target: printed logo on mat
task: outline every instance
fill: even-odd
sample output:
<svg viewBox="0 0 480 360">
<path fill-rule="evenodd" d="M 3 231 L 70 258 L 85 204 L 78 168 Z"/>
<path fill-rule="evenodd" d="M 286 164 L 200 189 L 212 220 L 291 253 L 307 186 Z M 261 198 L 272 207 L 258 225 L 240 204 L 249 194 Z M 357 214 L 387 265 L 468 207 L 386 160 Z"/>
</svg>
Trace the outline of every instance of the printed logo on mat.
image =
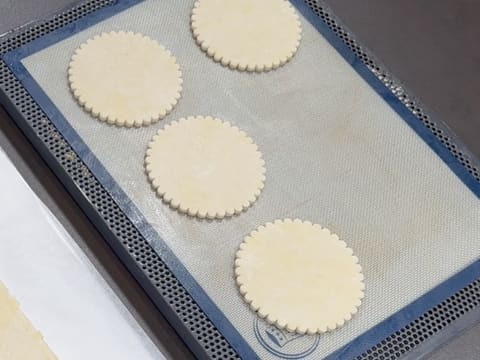
<svg viewBox="0 0 480 360">
<path fill-rule="evenodd" d="M 288 331 L 279 329 L 258 318 L 254 319 L 254 332 L 257 339 L 264 348 L 275 356 L 285 359 L 301 359 L 313 353 L 318 346 L 320 338 L 318 335 L 312 336 L 306 336 L 288 332 Z"/>
</svg>

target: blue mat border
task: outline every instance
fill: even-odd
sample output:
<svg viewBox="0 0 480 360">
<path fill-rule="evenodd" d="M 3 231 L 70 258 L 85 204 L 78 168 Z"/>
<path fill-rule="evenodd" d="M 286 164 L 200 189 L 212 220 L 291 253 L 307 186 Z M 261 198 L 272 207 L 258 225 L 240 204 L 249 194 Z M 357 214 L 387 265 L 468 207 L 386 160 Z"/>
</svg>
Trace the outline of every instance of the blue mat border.
<svg viewBox="0 0 480 360">
<path fill-rule="evenodd" d="M 247 359 L 258 358 L 253 350 L 185 268 L 154 229 L 150 226 L 141 213 L 110 175 L 29 73 L 22 63 L 22 59 L 139 3 L 144 0 L 118 0 L 115 4 L 101 9 L 81 19 L 12 51 L 3 56 L 3 60 L 20 81 L 102 185 L 106 188 L 115 201 L 148 241 L 155 239 L 160 246 L 155 249 L 172 272 L 241 357 Z M 307 5 L 303 0 L 289 0 L 297 9 L 325 38 L 357 72 L 401 117 L 430 147 L 476 196 L 480 198 L 480 184 L 450 152 L 411 112 L 366 66 L 342 41 Z M 345 346 L 328 356 L 329 359 L 347 359 L 356 357 L 414 320 L 445 299 L 480 277 L 480 261 L 476 261 L 468 267 L 387 319 L 361 335 Z"/>
</svg>

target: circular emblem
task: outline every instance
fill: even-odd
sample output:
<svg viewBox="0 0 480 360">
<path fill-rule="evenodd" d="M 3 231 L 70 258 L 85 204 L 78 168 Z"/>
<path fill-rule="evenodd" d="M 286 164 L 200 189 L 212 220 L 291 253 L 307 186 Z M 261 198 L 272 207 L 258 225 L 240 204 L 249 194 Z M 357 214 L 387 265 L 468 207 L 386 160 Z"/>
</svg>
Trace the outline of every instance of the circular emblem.
<svg viewBox="0 0 480 360">
<path fill-rule="evenodd" d="M 319 335 L 311 336 L 298 334 L 279 329 L 258 318 L 254 319 L 254 332 L 257 339 L 264 348 L 275 356 L 285 359 L 301 359 L 313 353 L 319 344 L 320 339 Z"/>
</svg>

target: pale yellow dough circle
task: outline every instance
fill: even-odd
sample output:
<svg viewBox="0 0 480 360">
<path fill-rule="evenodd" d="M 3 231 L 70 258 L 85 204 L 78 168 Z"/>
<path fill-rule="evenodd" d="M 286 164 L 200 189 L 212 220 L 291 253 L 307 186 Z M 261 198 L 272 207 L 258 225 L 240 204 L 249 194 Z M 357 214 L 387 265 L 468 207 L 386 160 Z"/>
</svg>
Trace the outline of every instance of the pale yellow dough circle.
<svg viewBox="0 0 480 360">
<path fill-rule="evenodd" d="M 197 116 L 184 118 L 170 124 L 159 130 L 150 143 L 146 155 L 146 170 L 153 187 L 166 203 L 184 213 L 201 218 L 222 218 L 235 215 L 246 209 L 256 200 L 264 186 L 265 176 L 264 162 L 261 154 L 252 140 L 244 132 L 222 120 L 210 117 Z"/>
<path fill-rule="evenodd" d="M 351 249 L 333 233 L 319 225 L 301 221 L 287 219 L 278 221 L 261 226 L 246 237 L 236 255 L 235 266 L 236 281 L 240 291 L 253 310 L 258 312 L 259 316 L 282 329 L 303 334 L 314 334 L 333 330 L 342 325 L 356 313 L 363 297 L 364 285 L 360 266 Z"/>
<path fill-rule="evenodd" d="M 197 0 L 194 5 L 191 18 L 191 23 L 193 34 L 197 42 L 204 51 L 216 61 L 225 66 L 243 71 L 269 71 L 283 65 L 291 59 L 298 49 L 301 37 L 301 26 L 299 18 L 290 2 L 286 0 Z"/>
<path fill-rule="evenodd" d="M 182 83 L 180 68 L 172 54 L 157 42 L 136 32 L 117 32 L 103 33 L 92 38 L 78 48 L 72 57 L 68 71 L 68 77 L 70 88 L 74 96 L 81 105 L 95 117 L 110 124 L 126 127 L 148 125 L 161 119 L 167 115 L 177 103 L 181 95 Z"/>
<path fill-rule="evenodd" d="M 0 359 L 5 360 L 56 360 L 57 358 L 45 342 L 41 334 L 33 326 L 22 311 L 18 303 L 9 293 L 7 289 L 0 280 Z"/>
</svg>

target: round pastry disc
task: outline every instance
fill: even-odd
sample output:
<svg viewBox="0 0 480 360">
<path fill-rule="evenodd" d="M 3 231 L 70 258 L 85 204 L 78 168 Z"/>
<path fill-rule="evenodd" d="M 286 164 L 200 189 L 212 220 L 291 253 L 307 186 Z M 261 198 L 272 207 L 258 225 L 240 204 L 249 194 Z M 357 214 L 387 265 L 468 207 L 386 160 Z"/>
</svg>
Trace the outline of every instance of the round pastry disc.
<svg viewBox="0 0 480 360">
<path fill-rule="evenodd" d="M 288 219 L 283 221 L 279 220 L 260 227 L 245 238 L 236 255 L 235 266 L 236 281 L 241 293 L 252 309 L 269 322 L 282 329 L 303 334 L 321 333 L 332 330 L 342 325 L 356 313 L 363 297 L 364 285 L 360 266 L 351 249 L 334 234 L 319 225 L 301 221 Z"/>
<path fill-rule="evenodd" d="M 289 61 L 297 51 L 301 37 L 301 26 L 299 18 L 290 2 L 286 0 L 197 0 L 194 5 L 191 18 L 191 24 L 194 37 L 201 48 L 216 61 L 233 69 L 262 72 L 275 69 Z"/>
<path fill-rule="evenodd" d="M 179 66 L 170 52 L 149 37 L 134 32 L 110 32 L 96 36 L 80 46 L 72 57 L 68 71 L 68 78 L 71 91 L 78 102 L 95 117 L 110 124 L 126 127 L 148 125 L 166 116 L 178 102 L 182 88 L 182 80 Z"/>
<path fill-rule="evenodd" d="M 182 212 L 201 218 L 222 218 L 236 214 L 246 209 L 256 200 L 264 186 L 265 176 L 264 162 L 255 144 L 244 132 L 224 121 L 210 117 L 197 116 L 181 119 L 166 126 L 155 135 L 149 145 L 146 156 L 146 170 L 152 185 L 165 202 Z"/>
</svg>

